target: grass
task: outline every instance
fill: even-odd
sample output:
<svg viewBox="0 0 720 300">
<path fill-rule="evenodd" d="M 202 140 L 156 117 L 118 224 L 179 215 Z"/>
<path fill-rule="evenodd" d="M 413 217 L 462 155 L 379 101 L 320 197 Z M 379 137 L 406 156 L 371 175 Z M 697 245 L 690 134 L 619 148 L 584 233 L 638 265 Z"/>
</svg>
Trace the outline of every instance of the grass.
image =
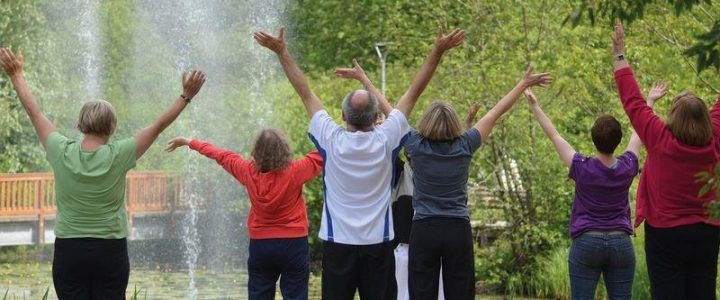
<svg viewBox="0 0 720 300">
<path fill-rule="evenodd" d="M 28 299 L 37 299 L 41 297 L 45 300 L 57 299 L 52 288 L 51 264 L 32 263 L 34 264 L 0 264 L 0 291 L 5 290 L 3 300 Z M 188 278 L 186 270 L 178 270 L 146 269 L 132 268 L 127 298 L 131 300 L 150 299 L 184 299 L 187 295 Z M 244 270 L 234 269 L 221 272 L 206 270 L 197 270 L 196 282 L 199 292 L 198 299 L 247 299 L 246 285 L 247 281 L 247 276 Z M 320 299 L 321 277 L 316 275 L 311 275 L 310 284 L 309 299 Z M 493 300 L 506 299 L 502 296 L 488 295 L 477 295 L 476 300 Z M 282 299 L 278 288 L 275 299 Z M 523 299 L 515 297 L 516 300 Z"/>
<path fill-rule="evenodd" d="M 43 300 L 47 300 L 49 296 L 49 292 L 50 288 L 48 287 L 47 287 L 41 299 Z M 3 298 L 3 300 L 8 300 L 9 293 L 9 289 L 6 289 Z M 15 295 L 13 295 L 13 299 L 16 299 Z M 23 298 L 25 298 L 24 296 Z"/>
</svg>

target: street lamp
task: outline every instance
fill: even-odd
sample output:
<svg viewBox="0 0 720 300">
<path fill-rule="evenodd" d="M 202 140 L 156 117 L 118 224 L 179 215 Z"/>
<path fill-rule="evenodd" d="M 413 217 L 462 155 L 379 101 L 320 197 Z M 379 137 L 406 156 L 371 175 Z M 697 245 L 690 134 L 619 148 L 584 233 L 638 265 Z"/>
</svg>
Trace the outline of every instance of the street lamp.
<svg viewBox="0 0 720 300">
<path fill-rule="evenodd" d="M 389 45 L 389 43 L 383 42 L 375 42 L 375 49 L 381 64 L 381 90 L 383 95 L 387 94 L 386 93 L 386 60 L 388 53 L 387 48 Z M 387 50 L 384 52 L 383 54 L 383 50 Z"/>
</svg>

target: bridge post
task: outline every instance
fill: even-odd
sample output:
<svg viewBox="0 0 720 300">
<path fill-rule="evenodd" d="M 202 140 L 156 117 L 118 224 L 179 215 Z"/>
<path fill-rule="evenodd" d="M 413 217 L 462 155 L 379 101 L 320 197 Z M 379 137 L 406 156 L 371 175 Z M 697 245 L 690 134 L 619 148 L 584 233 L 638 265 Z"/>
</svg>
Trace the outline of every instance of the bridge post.
<svg viewBox="0 0 720 300">
<path fill-rule="evenodd" d="M 134 215 L 133 210 L 136 200 L 135 198 L 136 196 L 134 192 L 134 183 L 135 181 L 131 178 L 126 178 L 126 185 L 127 188 L 126 193 L 126 209 L 128 220 L 128 235 L 127 239 L 132 241 L 134 234 L 133 225 Z"/>
<path fill-rule="evenodd" d="M 41 179 L 35 182 L 35 204 L 38 212 L 37 217 L 38 219 L 36 228 L 37 232 L 35 244 L 45 244 L 45 227 L 43 197 L 44 199 L 44 186 Z"/>
</svg>

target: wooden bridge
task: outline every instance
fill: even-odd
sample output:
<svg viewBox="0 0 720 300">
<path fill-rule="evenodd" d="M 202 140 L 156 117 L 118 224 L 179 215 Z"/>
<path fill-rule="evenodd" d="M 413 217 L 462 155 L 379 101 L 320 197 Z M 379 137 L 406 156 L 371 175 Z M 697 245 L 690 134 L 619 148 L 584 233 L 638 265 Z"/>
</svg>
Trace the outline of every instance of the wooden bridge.
<svg viewBox="0 0 720 300">
<path fill-rule="evenodd" d="M 56 204 L 54 185 L 54 178 L 52 173 L 24 173 L 22 174 L 0 174 L 0 227 L 10 228 L 12 229 L 0 230 L 0 236 L 4 233 L 13 232 L 12 228 L 17 228 L 14 232 L 28 232 L 28 227 L 32 236 L 32 243 L 46 243 L 46 222 L 55 220 Z M 133 223 L 136 219 L 147 215 L 172 214 L 177 210 L 181 210 L 184 206 L 180 201 L 181 181 L 179 174 L 160 171 L 147 171 L 145 172 L 129 172 L 127 176 L 126 191 L 126 202 L 129 221 L 129 239 L 134 238 Z M 10 245 L 15 244 L 7 238 L 0 239 L 0 245 Z M 19 224 L 33 224 L 24 227 Z"/>
</svg>

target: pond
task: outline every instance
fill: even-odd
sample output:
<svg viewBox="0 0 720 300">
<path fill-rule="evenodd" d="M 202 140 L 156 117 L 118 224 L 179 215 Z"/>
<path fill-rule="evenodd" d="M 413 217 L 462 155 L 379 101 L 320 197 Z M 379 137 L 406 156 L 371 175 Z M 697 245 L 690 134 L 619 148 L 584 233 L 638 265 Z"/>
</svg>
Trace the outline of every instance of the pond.
<svg viewBox="0 0 720 300">
<path fill-rule="evenodd" d="M 51 263 L 27 263 L 25 264 L 0 264 L 0 296 L 7 292 L 7 299 L 41 299 L 45 291 L 49 289 L 49 299 L 57 299 L 52 286 Z M 157 268 L 151 269 L 133 268 L 131 272 L 127 295 L 128 299 L 132 299 L 137 290 L 138 299 L 185 299 L 188 294 L 188 289 L 189 276 L 187 270 L 178 270 Z M 198 292 L 197 299 L 247 299 L 246 285 L 247 281 L 247 272 L 242 269 L 207 270 L 200 269 L 195 272 L 195 281 Z M 312 275 L 310 286 L 310 299 L 320 299 L 320 278 Z M 490 300 L 496 300 L 503 299 L 503 296 L 479 295 L 475 299 Z M 278 289 L 276 299 L 282 299 Z"/>
</svg>

